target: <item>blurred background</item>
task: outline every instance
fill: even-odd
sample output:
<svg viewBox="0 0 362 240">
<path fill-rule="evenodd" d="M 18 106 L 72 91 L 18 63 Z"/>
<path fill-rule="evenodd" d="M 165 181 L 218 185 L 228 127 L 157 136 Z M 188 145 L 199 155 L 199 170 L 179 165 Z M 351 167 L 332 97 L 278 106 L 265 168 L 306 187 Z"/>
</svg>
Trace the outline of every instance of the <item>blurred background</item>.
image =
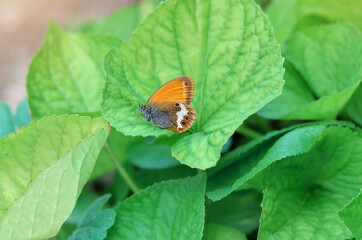
<svg viewBox="0 0 362 240">
<path fill-rule="evenodd" d="M 121 7 L 137 2 L 137 0 L 71 0 L 64 0 L 60 1 L 50 0 L 0 0 L 0 101 L 7 101 L 14 111 L 17 105 L 26 95 L 25 83 L 29 65 L 34 55 L 42 45 L 49 22 L 53 20 L 59 25 L 64 27 L 72 23 L 80 23 L 87 20 L 102 17 L 116 10 Z"/>
</svg>

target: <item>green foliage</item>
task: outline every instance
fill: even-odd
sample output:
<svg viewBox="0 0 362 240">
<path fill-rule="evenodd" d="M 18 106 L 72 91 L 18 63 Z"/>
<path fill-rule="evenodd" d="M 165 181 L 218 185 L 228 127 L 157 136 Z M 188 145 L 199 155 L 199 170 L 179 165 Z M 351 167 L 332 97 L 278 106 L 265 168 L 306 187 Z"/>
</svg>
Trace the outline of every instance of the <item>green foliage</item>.
<svg viewBox="0 0 362 240">
<path fill-rule="evenodd" d="M 249 234 L 257 229 L 259 224 L 259 220 L 261 212 L 261 208 L 260 206 L 262 198 L 261 194 L 255 191 L 236 191 L 221 200 L 214 203 L 209 202 L 206 206 L 207 218 L 206 222 L 210 223 L 214 223 L 230 227 L 238 230 L 246 234 Z"/>
<path fill-rule="evenodd" d="M 362 239 L 362 230 L 361 226 L 362 218 L 362 196 L 361 191 L 357 196 L 353 198 L 351 202 L 350 202 L 340 211 L 338 213 L 340 217 L 344 222 L 345 224 L 351 231 L 357 239 Z"/>
<path fill-rule="evenodd" d="M 362 70 L 362 56 L 358 53 L 362 52 L 362 35 L 358 30 L 351 26 L 342 24 L 331 24 L 333 25 L 311 27 L 294 34 L 285 42 L 285 50 L 287 59 L 293 63 L 296 69 L 289 63 L 285 64 L 286 70 L 285 78 L 286 82 L 283 94 L 269 104 L 259 112 L 260 116 L 276 119 L 334 119 L 344 106 L 350 99 L 360 83 Z M 297 69 L 301 75 L 295 70 Z"/>
<path fill-rule="evenodd" d="M 157 136 L 171 135 L 173 131 L 159 128 L 154 130 L 151 123 L 143 119 L 132 125 L 138 116 L 133 112 L 137 109 L 137 104 L 127 100 L 132 99 L 145 103 L 154 91 L 167 81 L 182 75 L 190 75 L 195 81 L 195 93 L 192 105 L 196 111 L 196 121 L 191 129 L 192 135 L 185 134 L 171 146 L 172 155 L 182 163 L 195 168 L 204 169 L 215 165 L 219 158 L 222 147 L 244 119 L 255 112 L 272 99 L 279 95 L 283 84 L 282 77 L 283 73 L 280 49 L 273 36 L 272 29 L 266 17 L 255 3 L 246 0 L 210 1 L 198 2 L 194 0 L 175 1 L 169 0 L 160 5 L 137 30 L 135 35 L 118 50 L 111 50 L 104 59 L 106 78 L 102 108 L 105 118 L 119 131 L 127 135 Z"/>
<path fill-rule="evenodd" d="M 107 122 L 102 119 L 96 119 L 92 120 L 88 117 L 70 116 L 65 115 L 56 117 L 49 117 L 33 123 L 17 132 L 5 137 L 0 140 L 0 190 L 0 220 L 0 239 L 35 239 L 46 238 L 56 235 L 64 221 L 68 218 L 83 187 L 87 181 L 92 171 L 99 152 L 105 142 L 110 131 Z"/>
<path fill-rule="evenodd" d="M 31 63 L 27 80 L 27 88 L 32 116 L 38 121 L 31 122 L 26 98 L 20 103 L 14 116 L 6 103 L 0 101 L 0 239 L 175 239 L 361 239 L 362 129 L 355 125 L 362 125 L 362 56 L 362 18 L 359 0 L 256 0 L 269 16 L 252 0 L 203 1 L 191 0 L 165 0 L 153 11 L 159 0 L 142 0 L 99 19 L 72 26 L 71 30 L 62 30 L 51 22 L 44 44 Z M 142 118 L 132 125 L 138 114 L 138 104 L 128 99 L 144 103 L 165 82 L 181 75 L 190 75 L 195 83 L 193 106 L 196 111 L 196 121 L 188 132 L 180 134 L 156 127 Z"/>
<path fill-rule="evenodd" d="M 274 28 L 276 37 L 280 43 L 283 43 L 294 31 L 315 25 L 318 25 L 330 22 L 347 22 L 353 24 L 360 29 L 362 29 L 360 6 L 360 0 L 322 0 L 318 1 L 312 0 L 273 0 L 271 4 L 267 7 L 266 11 L 270 20 L 270 21 Z"/>
<path fill-rule="evenodd" d="M 171 167 L 179 165 L 179 162 L 171 156 L 171 150 L 169 146 L 159 145 L 153 145 L 147 144 L 143 142 L 138 143 L 134 144 L 128 149 L 127 155 L 130 162 L 136 166 L 140 168 L 147 169 L 159 169 Z"/>
<path fill-rule="evenodd" d="M 352 238 L 353 236 L 337 215 L 337 211 L 357 193 L 362 185 L 362 138 L 346 128 L 340 127 L 331 127 L 315 138 L 314 143 L 310 150 L 304 154 L 288 157 L 279 163 L 273 165 L 266 181 L 266 187 L 262 204 L 263 209 L 259 231 L 259 239 L 295 239 L 299 238 L 318 239 L 343 239 Z"/>
<path fill-rule="evenodd" d="M 15 131 L 14 121 L 13 118 L 10 107 L 6 102 L 0 102 L 0 138 L 11 133 Z"/>
<path fill-rule="evenodd" d="M 16 130 L 21 128 L 25 126 L 31 122 L 29 111 L 26 98 L 24 98 L 19 104 L 16 110 L 16 112 L 14 116 L 12 113 L 10 107 L 6 102 L 1 102 L 0 100 L 0 138 L 6 135 L 8 135 Z"/>
<path fill-rule="evenodd" d="M 103 56 L 108 49 L 119 47 L 121 42 L 114 37 L 76 33 L 69 33 L 62 30 L 53 23 L 51 23 L 47 33 L 45 42 L 42 48 L 36 55 L 31 63 L 27 80 L 27 89 L 29 97 L 29 105 L 35 119 L 39 119 L 45 115 L 53 114 L 72 113 L 80 113 L 92 116 L 99 116 L 101 95 L 101 91 L 103 84 L 103 74 L 100 68 Z"/>
<path fill-rule="evenodd" d="M 100 208 L 109 200 L 110 196 L 109 194 L 98 198 L 89 206 L 80 220 L 79 220 L 77 229 L 69 238 L 69 240 L 102 240 L 106 237 L 107 233 L 106 231 L 114 224 L 115 216 L 115 211 L 112 209 L 108 209 L 104 210 Z"/>
<path fill-rule="evenodd" d="M 201 239 L 204 222 L 204 199 L 206 178 L 206 174 L 201 174 L 194 177 L 177 180 L 172 180 L 154 185 L 129 198 L 121 204 L 115 209 L 117 214 L 114 226 L 108 231 L 108 239 L 121 239 L 125 240 L 144 239 Z"/>
<path fill-rule="evenodd" d="M 215 224 L 210 223 L 205 225 L 204 234 L 202 239 L 205 240 L 247 240 L 246 236 L 242 233 L 232 228 L 216 224 Z"/>
</svg>

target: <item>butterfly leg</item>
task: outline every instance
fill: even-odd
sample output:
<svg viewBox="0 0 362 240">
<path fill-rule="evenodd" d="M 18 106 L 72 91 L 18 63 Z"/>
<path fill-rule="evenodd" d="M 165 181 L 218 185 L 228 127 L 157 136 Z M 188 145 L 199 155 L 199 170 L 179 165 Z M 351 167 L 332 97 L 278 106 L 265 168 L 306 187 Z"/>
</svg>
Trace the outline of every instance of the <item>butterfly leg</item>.
<svg viewBox="0 0 362 240">
<path fill-rule="evenodd" d="M 135 124 L 141 116 L 141 113 L 140 113 L 137 118 L 131 125 Z"/>
<path fill-rule="evenodd" d="M 155 130 L 156 130 L 154 126 L 153 120 L 152 122 L 151 120 L 154 131 Z"/>
</svg>

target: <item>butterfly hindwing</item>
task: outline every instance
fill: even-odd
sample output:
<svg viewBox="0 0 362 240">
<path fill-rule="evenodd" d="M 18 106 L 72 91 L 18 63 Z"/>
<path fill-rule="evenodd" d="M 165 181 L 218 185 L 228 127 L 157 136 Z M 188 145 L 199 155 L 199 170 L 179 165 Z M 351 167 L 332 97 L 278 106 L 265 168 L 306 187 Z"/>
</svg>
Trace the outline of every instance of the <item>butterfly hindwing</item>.
<svg viewBox="0 0 362 240">
<path fill-rule="evenodd" d="M 192 125 L 195 120 L 195 112 L 193 108 L 189 105 L 185 103 L 177 102 L 168 102 L 166 103 L 162 103 L 160 104 L 154 103 L 150 105 L 153 111 L 152 117 L 152 121 L 157 125 L 162 127 L 170 129 L 178 133 L 186 132 Z"/>
<path fill-rule="evenodd" d="M 188 105 L 190 105 L 193 98 L 194 88 L 194 84 L 192 78 L 188 76 L 181 76 L 170 81 L 161 86 L 149 99 L 147 102 L 147 105 L 152 104 L 158 104 L 162 102 L 176 102 L 185 103 Z"/>
</svg>

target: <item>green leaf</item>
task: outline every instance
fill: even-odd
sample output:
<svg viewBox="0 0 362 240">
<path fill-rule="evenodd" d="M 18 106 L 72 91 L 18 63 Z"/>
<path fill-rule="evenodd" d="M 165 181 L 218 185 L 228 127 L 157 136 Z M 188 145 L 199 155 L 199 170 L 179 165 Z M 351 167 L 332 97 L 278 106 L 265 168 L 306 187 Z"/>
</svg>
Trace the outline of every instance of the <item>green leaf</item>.
<svg viewBox="0 0 362 240">
<path fill-rule="evenodd" d="M 121 42 L 117 38 L 93 35 L 69 33 L 59 28 L 52 22 L 47 33 L 45 42 L 31 63 L 27 80 L 27 89 L 29 97 L 29 105 L 35 119 L 38 119 L 45 115 L 53 114 L 72 113 L 82 113 L 99 115 L 101 98 L 101 91 L 104 81 L 101 65 L 103 55 L 111 48 L 119 47 Z"/>
<path fill-rule="evenodd" d="M 182 163 L 195 168 L 204 169 L 215 165 L 219 159 L 222 147 L 237 128 L 245 119 L 280 94 L 283 83 L 282 59 L 279 47 L 274 38 L 272 29 L 265 15 L 254 2 L 245 0 L 211 1 L 181 0 L 181 1 L 170 0 L 161 4 L 145 21 L 138 29 L 133 37 L 117 51 L 112 49 L 106 56 L 104 62 L 104 69 L 106 73 L 106 80 L 102 105 L 102 110 L 105 117 L 117 130 L 127 135 L 158 136 L 175 134 L 170 130 L 158 128 L 154 129 L 151 123 L 143 119 L 132 125 L 136 118 L 137 103 L 127 100 L 131 99 L 145 103 L 152 93 L 164 83 L 180 75 L 189 75 L 194 79 L 195 85 L 194 99 L 192 105 L 196 111 L 196 121 L 190 130 L 191 134 L 182 134 L 182 138 L 172 144 L 172 155 Z"/>
<path fill-rule="evenodd" d="M 207 196 L 214 201 L 220 200 L 235 190 L 242 188 L 252 188 L 260 190 L 264 189 L 265 184 L 262 178 L 265 174 L 265 171 L 270 165 L 287 157 L 301 154 L 306 152 L 314 143 L 314 138 L 320 134 L 328 125 L 351 126 L 342 122 L 319 122 L 299 125 L 295 125 L 289 128 L 269 133 L 264 136 L 236 149 L 223 157 L 217 167 L 209 170 L 208 173 Z M 261 180 L 259 183 L 256 179 Z"/>
<path fill-rule="evenodd" d="M 345 107 L 347 114 L 357 123 L 361 126 L 362 126 L 362 100 L 361 102 L 362 96 L 362 85 L 360 82 L 359 86 L 350 100 Z"/>
<path fill-rule="evenodd" d="M 89 178 L 94 166 L 96 159 L 108 136 L 110 130 L 107 122 L 100 118 L 92 120 L 88 117 L 62 115 L 57 117 L 50 117 L 34 122 L 14 133 L 0 140 L 0 220 L 0 239 L 41 239 L 55 236 L 64 222 L 69 216 L 83 187 Z"/>
<path fill-rule="evenodd" d="M 210 203 L 206 205 L 206 222 L 210 223 L 214 223 L 224 225 L 238 230 L 246 234 L 248 234 L 257 229 L 259 225 L 259 220 L 261 213 L 261 209 L 260 205 L 262 200 L 262 195 L 255 191 L 237 191 L 232 193 L 223 199 L 219 201 Z"/>
<path fill-rule="evenodd" d="M 217 224 L 209 223 L 205 225 L 204 234 L 202 239 L 205 240 L 247 240 L 246 235 L 232 228 Z"/>
<path fill-rule="evenodd" d="M 159 4 L 160 0 L 143 0 L 138 3 L 127 6 L 120 9 L 116 11 L 108 16 L 104 18 L 93 20 L 81 25 L 73 27 L 72 30 L 95 34 L 109 35 L 117 37 L 124 41 L 128 41 L 131 35 L 136 29 L 138 27 L 139 23 L 143 21 L 146 16 Z"/>
<path fill-rule="evenodd" d="M 83 217 L 81 218 L 76 231 L 69 237 L 69 240 L 103 240 L 107 235 L 107 231 L 114 223 L 116 215 L 114 209 L 102 209 L 103 205 L 109 200 L 111 194 L 108 194 L 103 196 L 96 199 L 88 208 L 84 213 Z"/>
<path fill-rule="evenodd" d="M 271 23 L 275 30 L 275 34 L 278 42 L 282 43 L 296 30 L 300 30 L 302 25 L 305 27 L 318 24 L 323 24 L 327 22 L 345 22 L 352 23 L 360 29 L 362 29 L 360 6 L 360 0 L 322 0 L 318 1 L 312 0 L 273 0 L 266 10 Z M 307 17 L 309 22 L 310 23 L 305 24 Z"/>
<path fill-rule="evenodd" d="M 343 220 L 345 225 L 350 229 L 354 236 L 358 239 L 362 239 L 362 230 L 361 226 L 362 220 L 362 193 L 360 192 L 357 196 L 352 199 L 352 201 L 347 204 L 342 210 L 338 212 L 338 214 L 342 220 Z"/>
<path fill-rule="evenodd" d="M 29 124 L 31 121 L 28 104 L 27 98 L 24 98 L 18 105 L 15 116 L 15 120 L 17 125 L 18 130 L 19 129 Z"/>
<path fill-rule="evenodd" d="M 134 144 L 128 149 L 127 154 L 128 160 L 134 165 L 140 168 L 145 169 L 159 169 L 172 167 L 180 164 L 176 159 L 171 156 L 171 150 L 169 146 L 159 145 L 153 145 L 147 144 L 142 141 L 140 143 Z"/>
<path fill-rule="evenodd" d="M 0 105 L 0 138 L 9 134 L 15 131 L 14 124 L 14 122 L 11 110 L 9 106 L 6 102 L 2 102 L 1 100 Z"/>
<path fill-rule="evenodd" d="M 360 32 L 352 26 L 340 24 L 333 25 L 313 27 L 294 34 L 291 38 L 286 41 L 285 46 L 286 56 L 300 72 L 303 77 L 302 78 L 288 62 L 286 65 L 286 73 L 285 75 L 286 83 L 283 94 L 264 107 L 258 114 L 266 118 L 279 119 L 306 119 L 310 120 L 319 119 L 334 119 L 340 111 L 349 100 L 358 86 L 360 82 L 362 71 L 362 56 L 358 53 L 362 51 L 362 36 Z"/>
<path fill-rule="evenodd" d="M 302 154 L 288 157 L 279 162 L 272 165 L 267 173 L 265 190 L 262 205 L 263 209 L 261 217 L 258 239 L 348 239 L 353 236 L 338 216 L 337 211 L 357 193 L 362 185 L 362 138 L 347 128 L 332 126 L 324 130 L 320 135 L 315 138 L 310 150 Z M 290 148 L 287 143 L 279 148 Z"/>
<path fill-rule="evenodd" d="M 194 177 L 177 180 L 172 180 L 154 185 L 134 195 L 122 203 L 115 209 L 117 214 L 115 223 L 108 233 L 107 239 L 120 239 L 124 240 L 145 239 L 149 240 L 156 239 L 187 239 L 192 240 L 201 239 L 204 222 L 204 199 L 206 175 L 201 174 Z"/>
<path fill-rule="evenodd" d="M 102 19 L 97 19 L 84 24 L 75 28 L 74 30 L 83 32 L 88 33 L 97 34 L 101 34 L 115 36 L 119 38 L 124 41 L 128 40 L 132 33 L 137 27 L 141 20 L 140 11 L 140 4 L 134 4 L 123 8 Z"/>
</svg>

